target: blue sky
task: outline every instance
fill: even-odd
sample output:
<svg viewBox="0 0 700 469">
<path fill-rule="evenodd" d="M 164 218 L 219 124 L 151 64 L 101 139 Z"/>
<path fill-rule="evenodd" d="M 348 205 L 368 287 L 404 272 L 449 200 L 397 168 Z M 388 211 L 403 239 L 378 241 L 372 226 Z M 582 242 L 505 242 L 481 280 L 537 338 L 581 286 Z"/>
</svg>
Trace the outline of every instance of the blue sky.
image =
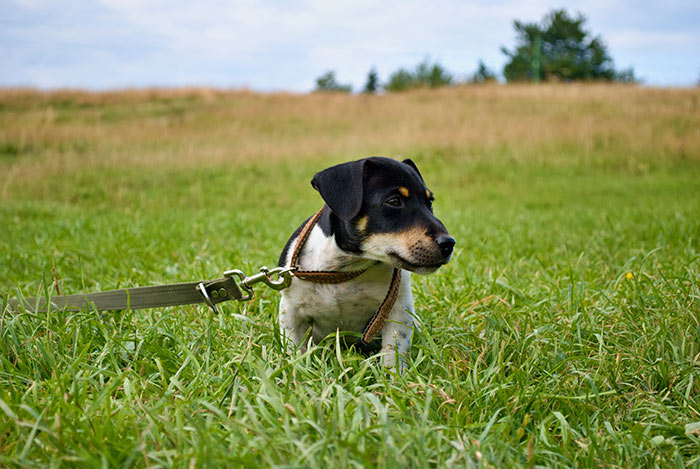
<svg viewBox="0 0 700 469">
<path fill-rule="evenodd" d="M 479 59 L 500 73 L 505 59 L 499 48 L 516 44 L 512 20 L 539 21 L 551 8 L 566 8 L 571 12 L 581 11 L 588 17 L 587 28 L 603 37 L 618 68 L 633 67 L 646 84 L 657 86 L 686 86 L 696 84 L 700 78 L 700 0 L 551 2 L 534 0 L 521 2 L 509 0 L 479 1 L 436 0 L 426 1 L 371 1 L 293 0 L 289 1 L 209 0 L 182 2 L 175 0 L 0 0 L 0 86 L 73 87 L 96 89 L 150 86 L 209 86 L 271 90 L 309 91 L 316 77 L 333 68 L 339 80 L 361 87 L 371 66 L 376 66 L 382 80 L 400 66 L 413 66 L 429 55 L 459 77 L 473 73 Z"/>
</svg>

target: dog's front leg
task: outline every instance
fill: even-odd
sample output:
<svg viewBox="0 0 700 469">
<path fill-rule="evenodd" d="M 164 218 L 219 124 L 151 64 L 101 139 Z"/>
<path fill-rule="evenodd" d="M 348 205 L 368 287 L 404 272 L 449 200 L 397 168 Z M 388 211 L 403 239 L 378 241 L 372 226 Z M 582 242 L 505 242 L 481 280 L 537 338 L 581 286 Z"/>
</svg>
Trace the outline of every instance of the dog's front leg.
<svg viewBox="0 0 700 469">
<path fill-rule="evenodd" d="M 381 332 L 382 336 L 381 360 L 384 366 L 392 368 L 400 372 L 406 368 L 411 344 L 412 332 L 414 313 L 413 301 L 410 286 L 410 275 L 407 271 L 402 271 L 402 281 L 400 287 L 398 298 L 387 319 Z"/>
<path fill-rule="evenodd" d="M 279 314 L 279 319 L 280 333 L 283 343 L 286 344 L 287 351 L 291 353 L 297 346 L 302 345 L 301 350 L 306 351 L 306 345 L 304 339 L 312 324 L 308 317 L 302 315 L 298 308 L 294 306 L 288 301 L 287 301 L 283 293 L 280 303 Z"/>
</svg>

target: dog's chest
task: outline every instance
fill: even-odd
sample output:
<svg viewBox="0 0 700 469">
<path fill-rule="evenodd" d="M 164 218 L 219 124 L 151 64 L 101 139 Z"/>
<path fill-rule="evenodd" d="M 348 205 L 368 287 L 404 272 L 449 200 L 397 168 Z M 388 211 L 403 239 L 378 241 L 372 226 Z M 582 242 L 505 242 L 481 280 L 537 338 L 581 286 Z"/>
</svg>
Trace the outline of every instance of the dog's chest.
<svg viewBox="0 0 700 469">
<path fill-rule="evenodd" d="M 377 309 L 387 293 L 391 276 L 391 269 L 384 276 L 382 272 L 367 272 L 357 279 L 341 284 L 332 285 L 318 284 L 298 280 L 294 280 L 295 285 L 285 292 L 286 303 L 293 305 L 297 314 L 305 316 L 312 321 L 314 329 L 314 336 L 318 335 L 322 337 L 338 329 L 361 332 Z M 365 276 L 378 277 L 384 281 L 368 281 L 361 278 Z"/>
<path fill-rule="evenodd" d="M 374 264 L 370 263 L 371 267 L 363 274 L 352 280 L 336 284 L 322 284 L 298 279 L 294 279 L 291 287 L 283 292 L 283 307 L 289 310 L 285 314 L 294 314 L 312 323 L 314 340 L 317 341 L 336 330 L 361 332 L 374 314 L 386 295 L 391 281 L 392 267 L 382 264 Z M 304 270 L 331 271 L 341 268 L 347 261 L 347 255 L 340 251 L 333 240 L 323 235 L 316 227 L 310 235 L 299 261 Z"/>
</svg>

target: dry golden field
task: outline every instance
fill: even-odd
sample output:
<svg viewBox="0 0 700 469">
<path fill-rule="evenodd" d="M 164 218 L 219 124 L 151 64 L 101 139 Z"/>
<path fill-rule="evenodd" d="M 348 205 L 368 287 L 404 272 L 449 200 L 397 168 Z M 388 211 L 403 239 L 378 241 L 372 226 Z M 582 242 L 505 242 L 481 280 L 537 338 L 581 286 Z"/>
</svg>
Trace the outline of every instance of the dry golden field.
<svg viewBox="0 0 700 469">
<path fill-rule="evenodd" d="M 0 144 L 5 154 L 32 156 L 13 163 L 8 180 L 17 181 L 35 177 L 37 172 L 95 165 L 222 165 L 265 160 L 323 158 L 341 159 L 370 154 L 412 154 L 429 149 L 439 149 L 457 159 L 479 158 L 494 152 L 513 158 L 544 158 L 553 163 L 571 149 L 582 158 L 599 158 L 607 153 L 619 153 L 615 160 L 700 159 L 700 89 L 659 89 L 617 85 L 575 85 L 507 86 L 491 85 L 419 91 L 379 96 L 271 94 L 203 89 L 142 90 L 96 93 L 75 91 L 39 92 L 27 90 L 0 90 Z"/>
</svg>

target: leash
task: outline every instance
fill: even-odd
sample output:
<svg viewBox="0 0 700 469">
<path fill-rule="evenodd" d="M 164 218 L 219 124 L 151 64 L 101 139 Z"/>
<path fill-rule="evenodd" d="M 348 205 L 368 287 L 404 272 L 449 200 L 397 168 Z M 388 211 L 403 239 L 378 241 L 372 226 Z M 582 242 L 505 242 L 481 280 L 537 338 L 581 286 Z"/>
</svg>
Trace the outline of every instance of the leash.
<svg viewBox="0 0 700 469">
<path fill-rule="evenodd" d="M 218 314 L 217 304 L 228 300 L 245 301 L 252 299 L 254 295 L 252 286 L 258 283 L 263 283 L 274 290 L 283 290 L 291 285 L 292 276 L 304 281 L 325 284 L 337 284 L 351 280 L 365 273 L 367 269 L 355 271 L 311 271 L 301 269 L 298 265 L 298 257 L 310 234 L 311 230 L 321 216 L 322 208 L 305 224 L 300 233 L 288 268 L 279 267 L 272 269 L 263 266 L 259 273 L 248 277 L 241 270 L 235 269 L 224 272 L 224 277 L 212 280 L 120 289 L 93 293 L 30 298 L 9 299 L 7 305 L 11 311 L 19 312 L 20 306 L 29 312 L 38 313 L 48 311 L 49 307 L 57 310 L 76 311 L 91 309 L 99 311 L 131 310 L 151 308 L 177 306 L 204 303 L 214 312 Z M 362 342 L 369 344 L 381 330 L 390 312 L 397 300 L 401 277 L 399 269 L 394 268 L 388 291 L 384 299 L 363 330 Z"/>
<path fill-rule="evenodd" d="M 355 271 L 310 271 L 301 269 L 298 263 L 298 257 L 312 229 L 322 214 L 323 208 L 311 217 L 301 230 L 289 264 L 294 276 L 302 280 L 325 284 L 336 284 L 351 280 L 365 273 L 367 269 Z M 369 344 L 381 330 L 390 312 L 397 300 L 401 277 L 399 268 L 394 268 L 388 291 L 384 299 L 363 330 L 362 335 L 362 343 Z"/>
<path fill-rule="evenodd" d="M 29 312 L 46 312 L 50 303 L 53 309 L 76 311 L 87 309 L 94 309 L 98 311 L 107 311 L 175 306 L 203 303 L 219 314 L 217 304 L 230 300 L 245 301 L 253 298 L 254 293 L 252 286 L 261 282 L 275 290 L 281 290 L 291 285 L 291 276 L 294 269 L 275 268 L 270 270 L 263 266 L 258 274 L 248 277 L 241 271 L 237 269 L 226 271 L 223 278 L 213 280 L 131 288 L 83 294 L 51 296 L 48 300 L 44 298 L 31 298 L 9 299 L 8 304 L 10 310 L 17 311 L 20 305 Z"/>
</svg>

